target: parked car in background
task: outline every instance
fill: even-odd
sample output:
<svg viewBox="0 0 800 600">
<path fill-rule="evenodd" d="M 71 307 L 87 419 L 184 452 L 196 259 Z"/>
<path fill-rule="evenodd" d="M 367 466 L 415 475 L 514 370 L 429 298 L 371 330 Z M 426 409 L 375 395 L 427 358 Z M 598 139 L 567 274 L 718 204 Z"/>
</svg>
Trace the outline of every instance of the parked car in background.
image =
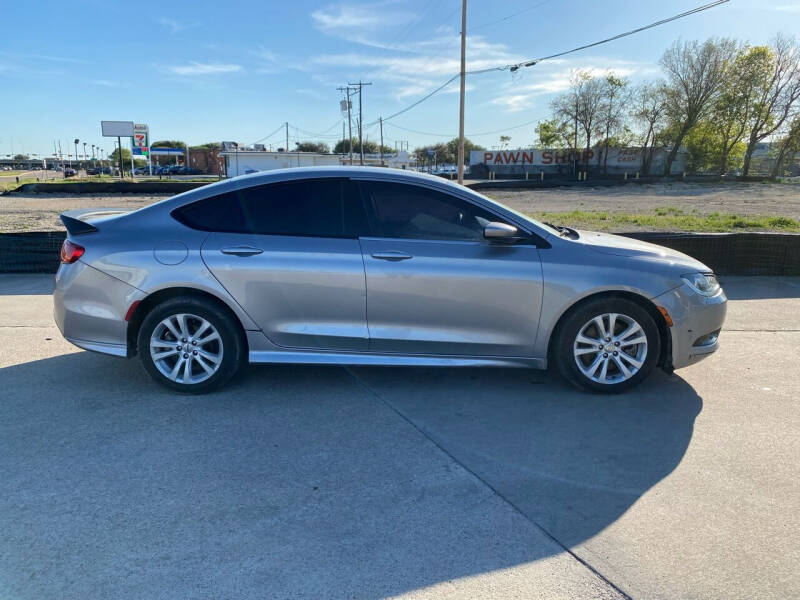
<svg viewBox="0 0 800 600">
<path fill-rule="evenodd" d="M 61 218 L 67 230 L 54 290 L 55 320 L 65 338 L 81 348 L 123 357 L 138 356 L 153 379 L 178 392 L 198 393 L 217 388 L 229 380 L 245 362 L 384 365 L 556 367 L 568 381 L 593 392 L 621 392 L 641 382 L 656 365 L 670 371 L 693 363 L 716 351 L 726 311 L 726 296 L 708 267 L 684 254 L 637 240 L 541 223 L 443 178 L 391 169 L 348 167 L 311 167 L 255 173 L 205 186 L 128 213 L 89 209 L 66 212 Z"/>
<path fill-rule="evenodd" d="M 77 173 L 76 170 L 70 167 L 68 167 L 64 169 L 64 174 L 65 178 L 72 177 L 76 176 Z"/>
</svg>

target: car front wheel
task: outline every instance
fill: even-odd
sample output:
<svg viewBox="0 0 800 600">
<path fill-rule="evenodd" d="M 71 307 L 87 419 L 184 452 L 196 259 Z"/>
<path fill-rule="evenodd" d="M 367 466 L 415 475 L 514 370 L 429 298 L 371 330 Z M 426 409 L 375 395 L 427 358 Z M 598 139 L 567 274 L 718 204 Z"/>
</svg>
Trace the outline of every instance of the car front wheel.
<svg viewBox="0 0 800 600">
<path fill-rule="evenodd" d="M 228 314 L 214 303 L 198 298 L 173 298 L 158 305 L 143 319 L 138 338 L 138 350 L 145 370 L 161 385 L 182 393 L 204 393 L 220 387 L 235 375 L 243 359 L 243 345 L 239 329 Z"/>
<path fill-rule="evenodd" d="M 657 326 L 651 315 L 637 303 L 621 298 L 598 298 L 581 306 L 566 317 L 558 332 L 554 356 L 561 374 L 570 382 L 585 390 L 604 393 L 617 393 L 630 389 L 642 381 L 656 364 L 660 353 L 660 339 Z"/>
</svg>

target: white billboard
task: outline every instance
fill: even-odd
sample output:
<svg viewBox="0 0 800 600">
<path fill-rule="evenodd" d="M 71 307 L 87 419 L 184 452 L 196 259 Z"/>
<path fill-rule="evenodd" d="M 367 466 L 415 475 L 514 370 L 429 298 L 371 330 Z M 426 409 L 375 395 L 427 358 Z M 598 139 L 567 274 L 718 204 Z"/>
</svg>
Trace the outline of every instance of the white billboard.
<svg viewBox="0 0 800 600">
<path fill-rule="evenodd" d="M 131 121 L 101 121 L 102 137 L 134 137 L 134 123 Z"/>
</svg>

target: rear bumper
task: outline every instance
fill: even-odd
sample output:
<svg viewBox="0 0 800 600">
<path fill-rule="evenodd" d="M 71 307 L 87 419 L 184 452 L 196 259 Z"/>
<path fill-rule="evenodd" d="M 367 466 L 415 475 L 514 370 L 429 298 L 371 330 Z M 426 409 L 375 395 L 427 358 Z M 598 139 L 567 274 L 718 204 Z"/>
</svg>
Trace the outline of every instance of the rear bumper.
<svg viewBox="0 0 800 600">
<path fill-rule="evenodd" d="M 653 299 L 656 304 L 666 309 L 673 321 L 673 325 L 670 329 L 672 345 L 672 366 L 676 369 L 695 363 L 716 351 L 719 346 L 718 335 L 724 324 L 727 306 L 727 298 L 722 290 L 713 297 L 705 297 L 693 292 L 687 285 L 684 284 Z"/>
<path fill-rule="evenodd" d="M 53 294 L 55 322 L 64 337 L 73 344 L 84 349 L 117 356 L 128 356 L 126 312 L 132 303 L 143 298 L 145 294 L 134 287 L 108 275 L 80 261 L 72 264 L 62 264 L 55 277 L 55 286 Z"/>
</svg>

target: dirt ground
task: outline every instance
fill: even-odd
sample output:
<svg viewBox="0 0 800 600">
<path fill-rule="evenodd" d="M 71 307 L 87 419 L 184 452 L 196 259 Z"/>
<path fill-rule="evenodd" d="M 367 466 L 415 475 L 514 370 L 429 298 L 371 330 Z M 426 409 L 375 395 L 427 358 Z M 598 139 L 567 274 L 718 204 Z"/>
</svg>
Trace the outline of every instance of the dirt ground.
<svg viewBox="0 0 800 600">
<path fill-rule="evenodd" d="M 160 200 L 168 196 L 122 194 L 114 196 L 107 196 L 91 194 L 71 195 L 49 194 L 11 194 L 0 197 L 0 232 L 39 231 L 64 230 L 58 217 L 60 213 L 71 209 L 91 207 L 118 208 L 133 210 Z"/>
<path fill-rule="evenodd" d="M 655 209 L 674 208 L 686 213 L 705 215 L 713 213 L 778 216 L 800 219 L 800 185 L 792 184 L 727 183 L 721 184 L 672 183 L 668 184 L 630 184 L 616 187 L 535 189 L 531 190 L 488 190 L 485 194 L 520 211 L 528 213 L 581 211 L 604 212 L 611 214 L 653 214 Z M 0 197 L 0 232 L 61 230 L 62 226 L 58 218 L 59 213 L 69 209 L 89 207 L 112 207 L 132 210 L 159 200 L 165 196 L 149 195 L 122 195 L 114 196 L 92 195 L 13 194 Z"/>
<path fill-rule="evenodd" d="M 800 218 L 800 185 L 776 183 L 735 183 L 713 184 L 681 183 L 663 184 L 631 184 L 613 187 L 581 188 L 566 187 L 561 188 L 522 190 L 485 190 L 484 194 L 515 209 L 526 213 L 584 211 L 601 211 L 611 213 L 651 214 L 658 208 L 674 207 L 686 213 L 696 212 L 704 216 L 715 212 L 743 215 L 764 215 Z"/>
</svg>

